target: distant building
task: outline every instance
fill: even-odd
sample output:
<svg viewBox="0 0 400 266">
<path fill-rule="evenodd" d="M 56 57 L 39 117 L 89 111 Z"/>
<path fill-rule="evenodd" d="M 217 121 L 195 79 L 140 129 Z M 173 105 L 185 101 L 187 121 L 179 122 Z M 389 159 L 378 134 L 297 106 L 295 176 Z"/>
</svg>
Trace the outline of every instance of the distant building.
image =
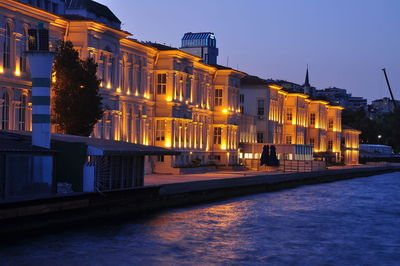
<svg viewBox="0 0 400 266">
<path fill-rule="evenodd" d="M 304 84 L 300 85 L 295 83 L 283 80 L 274 80 L 273 82 L 277 85 L 281 86 L 284 90 L 290 93 L 300 93 L 305 94 L 311 97 L 315 97 L 316 95 L 316 88 L 310 85 L 309 76 L 309 71 L 307 66 L 307 68 L 306 75 Z"/>
<path fill-rule="evenodd" d="M 218 50 L 216 46 L 216 39 L 214 33 L 210 32 L 206 32 L 196 33 L 189 32 L 185 33 L 182 39 L 182 45 L 180 49 L 181 50 L 199 57 L 203 58 L 204 63 L 213 65 L 217 64 Z"/>
<path fill-rule="evenodd" d="M 391 146 L 374 144 L 361 144 L 360 147 L 360 157 L 363 158 L 381 158 L 390 157 L 394 156 L 393 151 Z"/>
<path fill-rule="evenodd" d="M 371 105 L 370 106 L 370 112 L 375 115 L 379 115 L 393 112 L 395 108 L 393 101 L 390 98 L 386 97 L 385 98 L 379 99 L 372 101 Z M 400 106 L 400 101 L 398 100 L 396 100 L 397 107 L 398 106 Z"/>
<path fill-rule="evenodd" d="M 316 95 L 317 98 L 328 101 L 332 104 L 337 105 L 344 107 L 348 106 L 349 97 L 350 99 L 351 95 L 347 93 L 346 89 L 337 88 L 335 87 L 330 87 L 332 88 L 328 88 L 321 90 L 317 90 Z"/>
<path fill-rule="evenodd" d="M 367 99 L 366 99 L 362 97 L 350 97 L 347 104 L 346 108 L 352 110 L 357 110 L 362 109 L 366 111 L 367 113 L 368 109 L 368 104 Z"/>
<path fill-rule="evenodd" d="M 240 111 L 246 116 L 242 117 L 241 125 L 247 125 L 251 116 L 253 116 L 255 121 L 255 128 L 247 126 L 240 128 L 240 134 L 244 136 L 241 140 L 241 158 L 245 160 L 251 160 L 258 159 L 262 150 L 262 146 L 272 144 L 276 146 L 279 159 L 294 160 L 312 160 L 312 152 L 318 153 L 324 155 L 328 154 L 332 161 L 340 161 L 341 155 L 341 149 L 340 145 L 341 135 L 341 113 L 343 107 L 329 105 L 327 101 L 313 100 L 306 94 L 286 89 L 270 80 L 266 80 L 253 76 L 247 76 L 241 80 L 241 85 L 239 99 Z M 291 145 L 294 149 L 288 149 Z M 252 138 L 251 134 L 256 134 Z"/>
</svg>

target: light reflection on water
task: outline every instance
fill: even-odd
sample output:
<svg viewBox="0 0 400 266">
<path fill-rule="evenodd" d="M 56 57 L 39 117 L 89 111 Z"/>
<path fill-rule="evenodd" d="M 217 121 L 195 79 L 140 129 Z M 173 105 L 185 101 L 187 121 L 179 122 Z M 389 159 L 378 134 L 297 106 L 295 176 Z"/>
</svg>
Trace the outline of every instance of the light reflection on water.
<svg viewBox="0 0 400 266">
<path fill-rule="evenodd" d="M 272 193 L 261 194 L 233 199 L 226 201 L 178 209 L 174 209 L 104 225 L 95 225 L 91 227 L 9 244 L 0 248 L 0 265 L 162 265 L 235 264 L 258 265 L 262 264 L 283 265 L 400 265 L 400 172 L 378 176 L 304 187 Z"/>
</svg>

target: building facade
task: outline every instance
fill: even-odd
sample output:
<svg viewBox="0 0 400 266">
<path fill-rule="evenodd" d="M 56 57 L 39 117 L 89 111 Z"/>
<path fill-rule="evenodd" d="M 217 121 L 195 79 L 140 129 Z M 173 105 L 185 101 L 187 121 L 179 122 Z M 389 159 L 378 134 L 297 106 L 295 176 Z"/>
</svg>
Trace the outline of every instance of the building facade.
<svg viewBox="0 0 400 266">
<path fill-rule="evenodd" d="M 341 114 L 344 108 L 340 106 L 334 106 L 325 101 L 313 99 L 308 95 L 302 93 L 289 91 L 271 81 L 252 76 L 247 76 L 241 80 L 240 98 L 240 110 L 244 115 L 242 121 L 243 124 L 249 124 L 250 118 L 254 119 L 255 129 L 248 127 L 250 129 L 241 128 L 241 134 L 246 137 L 241 137 L 242 157 L 254 158 L 253 153 L 257 154 L 261 152 L 254 150 L 254 145 L 249 145 L 249 143 L 258 143 L 278 145 L 292 145 L 298 147 L 292 151 L 300 153 L 293 154 L 288 157 L 293 158 L 313 158 L 301 152 L 308 152 L 308 147 L 312 147 L 313 153 L 334 162 L 338 162 L 342 161 L 341 137 L 342 137 Z"/>
<path fill-rule="evenodd" d="M 183 153 L 171 160 L 160 156 L 157 160 L 148 162 L 148 168 L 154 170 L 177 166 L 184 167 L 195 163 L 200 165 L 213 163 L 219 165 L 236 164 L 238 160 L 239 124 L 240 120 L 238 92 L 243 73 L 226 67 L 206 64 L 202 58 L 178 49 L 152 43 L 142 43 L 129 38 L 130 33 L 120 30 L 121 21 L 106 7 L 90 0 L 52 2 L 57 5 L 57 10 L 49 9 L 47 1 L 23 1 L 5 0 L 0 3 L 0 107 L 0 129 L 11 130 L 31 130 L 30 73 L 26 61 L 27 30 L 40 24 L 49 29 L 51 44 L 58 40 L 71 41 L 82 58 L 93 57 L 98 65 L 98 76 L 101 81 L 100 91 L 105 109 L 104 116 L 96 125 L 92 135 L 96 138 L 118 140 L 147 145 L 155 145 L 179 150 Z"/>
</svg>

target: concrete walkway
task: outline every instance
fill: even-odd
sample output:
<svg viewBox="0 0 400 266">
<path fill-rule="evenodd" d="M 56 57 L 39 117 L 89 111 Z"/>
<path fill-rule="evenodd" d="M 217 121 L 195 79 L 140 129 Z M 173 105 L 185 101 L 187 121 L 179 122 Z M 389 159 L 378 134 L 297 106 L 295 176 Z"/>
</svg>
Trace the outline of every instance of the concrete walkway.
<svg viewBox="0 0 400 266">
<path fill-rule="evenodd" d="M 217 180 L 234 178 L 238 178 L 269 175 L 286 174 L 291 172 L 284 172 L 278 171 L 272 172 L 250 171 L 213 171 L 215 172 L 201 173 L 197 174 L 175 175 L 162 175 L 156 174 L 146 175 L 144 179 L 145 185 L 146 186 L 169 184 L 191 182 L 196 181 Z M 400 164 L 375 163 L 377 164 L 360 165 L 352 166 L 336 166 L 330 167 L 326 170 L 333 170 L 363 168 L 368 168 L 372 167 L 392 165 L 396 165 L 400 166 Z"/>
</svg>

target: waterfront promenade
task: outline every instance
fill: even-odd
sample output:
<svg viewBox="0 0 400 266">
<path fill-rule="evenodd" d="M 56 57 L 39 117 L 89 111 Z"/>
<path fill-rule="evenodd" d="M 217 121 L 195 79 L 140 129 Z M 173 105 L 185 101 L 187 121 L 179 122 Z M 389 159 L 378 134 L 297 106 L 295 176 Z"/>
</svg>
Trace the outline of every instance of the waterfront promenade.
<svg viewBox="0 0 400 266">
<path fill-rule="evenodd" d="M 248 171 L 236 172 L 225 171 L 202 174 L 177 176 L 167 175 L 153 175 L 147 176 L 145 186 L 139 188 L 98 193 L 74 193 L 53 197 L 15 202 L 7 202 L 0 204 L 0 235 L 14 235 L 51 230 L 60 230 L 68 226 L 80 225 L 87 222 L 100 221 L 108 217 L 142 212 L 207 202 L 245 195 L 282 190 L 305 185 L 317 184 L 368 176 L 391 172 L 400 172 L 400 164 L 377 164 L 365 166 L 347 167 L 335 167 L 326 171 L 290 173 L 278 172 L 252 172 Z"/>
<path fill-rule="evenodd" d="M 145 176 L 145 186 L 161 185 L 166 184 L 182 183 L 200 181 L 215 180 L 219 180 L 237 178 L 253 177 L 260 176 L 286 174 L 294 174 L 289 172 L 275 171 L 271 172 L 259 171 L 252 171 L 248 170 L 242 171 L 229 171 L 224 170 L 220 171 L 217 171 L 205 173 L 193 174 L 176 175 L 172 175 L 150 174 Z M 376 163 L 374 164 L 363 165 L 345 166 L 336 166 L 328 167 L 327 171 L 332 170 L 359 169 L 367 169 L 379 166 L 385 166 L 389 165 L 396 166 L 400 166 L 399 162 L 398 164 L 392 163 L 393 164 L 383 163 Z"/>
</svg>

